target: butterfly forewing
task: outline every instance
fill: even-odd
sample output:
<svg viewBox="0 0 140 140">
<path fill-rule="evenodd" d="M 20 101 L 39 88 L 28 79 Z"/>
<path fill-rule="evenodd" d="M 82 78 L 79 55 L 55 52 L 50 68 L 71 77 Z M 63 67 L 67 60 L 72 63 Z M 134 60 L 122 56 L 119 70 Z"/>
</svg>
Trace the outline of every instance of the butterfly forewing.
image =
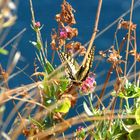
<svg viewBox="0 0 140 140">
<path fill-rule="evenodd" d="M 86 61 L 84 65 L 81 65 L 79 69 L 76 74 L 76 77 L 78 81 L 84 81 L 88 75 L 89 71 L 92 66 L 92 65 L 94 58 L 94 50 L 96 49 L 92 48 L 89 53 L 87 59 L 86 57 Z"/>
<path fill-rule="evenodd" d="M 61 52 L 59 52 L 60 58 L 63 63 L 66 63 L 66 72 L 69 78 L 73 79 L 71 80 L 76 80 L 76 77 L 75 76 L 79 67 L 78 63 L 75 61 L 71 55 L 72 54 Z"/>
</svg>

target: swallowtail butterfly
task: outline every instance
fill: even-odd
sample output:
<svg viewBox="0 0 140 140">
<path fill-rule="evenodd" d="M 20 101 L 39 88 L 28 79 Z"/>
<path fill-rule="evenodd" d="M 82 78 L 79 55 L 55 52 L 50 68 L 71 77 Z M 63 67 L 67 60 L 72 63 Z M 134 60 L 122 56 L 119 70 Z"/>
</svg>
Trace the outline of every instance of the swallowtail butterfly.
<svg viewBox="0 0 140 140">
<path fill-rule="evenodd" d="M 66 65 L 66 72 L 69 78 L 73 81 L 77 83 L 80 83 L 86 79 L 90 70 L 90 69 L 92 66 L 92 65 L 94 58 L 94 50 L 96 49 L 92 48 L 91 49 L 89 53 L 87 59 L 86 57 L 86 61 L 84 65 L 79 65 L 75 59 L 74 59 L 70 53 L 60 52 L 59 51 L 60 58 L 63 64 L 65 61 Z"/>
</svg>

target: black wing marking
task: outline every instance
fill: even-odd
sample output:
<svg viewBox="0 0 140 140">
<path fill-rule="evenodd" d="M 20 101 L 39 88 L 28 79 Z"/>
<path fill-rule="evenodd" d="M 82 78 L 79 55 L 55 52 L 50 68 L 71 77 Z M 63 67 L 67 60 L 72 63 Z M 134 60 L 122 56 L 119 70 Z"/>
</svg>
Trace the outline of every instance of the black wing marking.
<svg viewBox="0 0 140 140">
<path fill-rule="evenodd" d="M 66 72 L 68 76 L 71 80 L 76 80 L 76 77 L 75 76 L 78 70 L 79 66 L 77 62 L 75 61 L 71 55 L 72 54 L 61 52 L 59 52 L 59 54 L 60 58 L 63 63 L 66 63 Z"/>
</svg>

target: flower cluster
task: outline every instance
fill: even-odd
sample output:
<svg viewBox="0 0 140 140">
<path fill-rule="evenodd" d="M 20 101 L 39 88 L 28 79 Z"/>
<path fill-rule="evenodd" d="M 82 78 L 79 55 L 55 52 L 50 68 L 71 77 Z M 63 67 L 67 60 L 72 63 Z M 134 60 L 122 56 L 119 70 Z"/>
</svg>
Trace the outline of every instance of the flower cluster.
<svg viewBox="0 0 140 140">
<path fill-rule="evenodd" d="M 69 3 L 64 0 L 63 4 L 61 5 L 62 11 L 61 9 L 61 13 L 56 15 L 56 20 L 57 22 L 66 23 L 70 25 L 75 24 L 76 24 L 75 17 L 74 19 L 73 11 L 75 11 Z"/>
<path fill-rule="evenodd" d="M 86 52 L 86 50 L 84 46 L 82 46 L 80 42 L 76 42 L 72 41 L 71 42 L 66 44 L 65 47 L 68 51 L 69 53 L 73 54 L 77 52 L 78 51 L 79 51 L 79 55 L 83 56 Z"/>
<path fill-rule="evenodd" d="M 85 127 L 79 126 L 77 130 L 76 128 L 76 135 L 79 140 L 83 140 L 84 139 L 86 134 L 84 128 Z"/>
<path fill-rule="evenodd" d="M 66 27 L 61 28 L 59 34 L 60 34 L 60 38 L 63 39 L 71 39 L 76 36 L 78 35 L 78 30 L 75 28 L 73 28 L 69 26 L 64 26 Z"/>
<path fill-rule="evenodd" d="M 124 73 L 123 72 L 122 69 L 120 65 L 122 63 L 126 63 L 124 62 L 126 61 L 122 60 L 122 56 L 120 54 L 118 50 L 115 50 L 114 46 L 111 46 L 111 48 L 105 51 L 100 51 L 99 54 L 104 58 L 108 57 L 107 58 L 107 61 L 112 64 L 113 69 L 114 69 L 120 74 Z"/>
<path fill-rule="evenodd" d="M 67 39 L 68 35 L 68 33 L 66 29 L 67 28 L 63 28 L 61 29 L 60 30 L 60 38 L 63 39 Z"/>
<path fill-rule="evenodd" d="M 96 86 L 95 75 L 94 73 L 90 73 L 88 77 L 87 77 L 85 81 L 82 82 L 81 87 L 81 91 L 84 93 L 92 93 L 94 90 Z"/>
<path fill-rule="evenodd" d="M 136 29 L 137 25 L 130 21 L 126 21 L 122 19 L 123 20 L 119 23 L 118 28 L 119 29 L 123 28 L 124 29 L 129 30 L 129 26 L 131 31 L 137 30 Z"/>
<path fill-rule="evenodd" d="M 35 28 L 40 28 L 41 27 L 41 23 L 38 21 L 39 22 L 35 22 Z"/>
<path fill-rule="evenodd" d="M 59 32 L 57 33 L 54 28 L 51 36 L 52 40 L 51 45 L 53 50 L 58 50 L 56 48 L 60 49 L 60 48 L 66 44 L 66 40 L 71 40 L 72 38 L 77 36 L 78 34 L 78 30 L 76 28 L 72 28 L 72 27 L 68 25 L 66 26 L 63 25 L 63 26 L 59 28 Z"/>
<path fill-rule="evenodd" d="M 74 10 L 70 4 L 68 2 L 64 1 L 61 7 L 61 13 L 57 14 L 56 16 L 56 20 L 58 24 L 58 28 L 57 33 L 55 29 L 53 29 L 51 36 L 52 39 L 51 44 L 52 50 L 59 50 L 63 47 L 65 47 L 66 48 L 65 50 L 74 53 L 79 50 L 80 50 L 79 52 L 80 54 L 84 54 L 85 52 L 84 53 L 85 49 L 84 46 L 81 45 L 81 43 L 73 42 L 75 43 L 68 43 L 66 42 L 72 39 L 78 35 L 78 31 L 77 28 L 73 28 L 72 25 L 76 23 L 73 12 Z M 68 50 L 67 50 L 67 46 L 69 47 Z M 77 48 L 74 48 L 75 47 Z"/>
<path fill-rule="evenodd" d="M 126 61 L 122 60 L 122 56 L 120 56 L 119 51 L 115 50 L 114 46 L 112 46 L 110 50 L 109 48 L 109 55 L 107 61 L 108 59 L 108 62 L 112 63 L 113 69 L 116 69 L 118 73 L 122 74 L 123 73 L 122 69 L 120 65 L 122 63 L 126 63 L 124 62 Z"/>
</svg>

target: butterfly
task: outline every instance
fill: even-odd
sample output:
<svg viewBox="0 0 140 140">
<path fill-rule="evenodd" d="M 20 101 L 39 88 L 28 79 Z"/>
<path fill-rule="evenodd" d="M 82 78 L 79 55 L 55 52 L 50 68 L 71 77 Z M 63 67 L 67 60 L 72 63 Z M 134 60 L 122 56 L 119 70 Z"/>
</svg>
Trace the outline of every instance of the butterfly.
<svg viewBox="0 0 140 140">
<path fill-rule="evenodd" d="M 72 56 L 72 54 L 63 52 L 59 52 L 60 60 L 61 58 L 62 63 L 66 63 L 66 73 L 70 79 L 76 83 L 80 83 L 86 79 L 88 75 L 94 59 L 94 55 L 95 47 L 93 49 L 92 47 L 88 55 L 84 64 L 80 65 L 77 62 Z"/>
</svg>

